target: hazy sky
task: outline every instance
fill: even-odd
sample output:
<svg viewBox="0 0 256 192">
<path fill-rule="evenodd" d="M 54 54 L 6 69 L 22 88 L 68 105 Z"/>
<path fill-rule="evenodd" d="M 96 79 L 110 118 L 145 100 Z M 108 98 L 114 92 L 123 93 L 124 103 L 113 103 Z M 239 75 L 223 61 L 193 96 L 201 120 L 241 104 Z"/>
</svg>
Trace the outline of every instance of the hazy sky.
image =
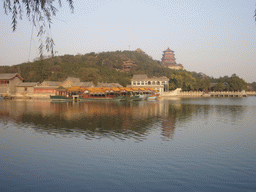
<svg viewBox="0 0 256 192">
<path fill-rule="evenodd" d="M 74 13 L 72 14 L 67 3 L 63 0 L 63 4 L 53 21 L 51 32 L 56 45 L 55 48 L 59 55 L 70 54 L 75 55 L 79 53 L 84 54 L 92 52 L 133 50 L 140 48 L 154 59 L 160 60 L 162 56 L 163 51 L 169 47 L 174 51 L 177 63 L 183 64 L 184 68 L 189 71 L 202 72 L 210 76 L 217 77 L 228 75 L 229 76 L 235 73 L 246 81 L 251 82 L 256 81 L 256 25 L 255 18 L 253 17 L 256 6 L 256 0 L 136 0 L 74 0 Z M 27 21 L 25 13 L 22 21 L 19 20 L 18 27 L 16 32 L 12 32 L 11 23 L 11 15 L 5 15 L 1 4 L 0 9 L 0 24 L 1 28 L 0 33 L 0 66 L 5 65 L 12 65 L 30 61 L 39 56 L 38 51 L 38 41 L 35 28 L 33 31 L 33 40 L 30 42 L 32 31 L 32 25 Z"/>
</svg>

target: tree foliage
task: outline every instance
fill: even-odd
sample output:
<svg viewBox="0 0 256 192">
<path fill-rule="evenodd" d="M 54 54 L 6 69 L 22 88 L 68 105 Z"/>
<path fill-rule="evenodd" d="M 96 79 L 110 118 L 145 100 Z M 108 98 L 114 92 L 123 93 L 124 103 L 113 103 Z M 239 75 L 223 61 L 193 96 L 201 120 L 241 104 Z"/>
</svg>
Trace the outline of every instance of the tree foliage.
<svg viewBox="0 0 256 192">
<path fill-rule="evenodd" d="M 174 70 L 169 73 L 170 82 L 169 87 L 172 91 L 173 90 L 177 88 L 182 88 L 183 91 L 204 91 L 209 89 L 210 87 L 210 81 L 208 77 L 201 77 L 203 76 L 195 72 L 190 72 L 183 70 Z"/>
<path fill-rule="evenodd" d="M 249 84 L 250 88 L 250 91 L 256 91 L 256 82 L 253 82 Z"/>
<path fill-rule="evenodd" d="M 230 77 L 226 76 L 215 79 L 216 84 L 214 85 L 212 89 L 215 91 L 238 91 L 247 90 L 248 88 L 248 83 L 247 83 L 241 78 L 240 78 L 235 74 L 234 74 Z"/>
</svg>

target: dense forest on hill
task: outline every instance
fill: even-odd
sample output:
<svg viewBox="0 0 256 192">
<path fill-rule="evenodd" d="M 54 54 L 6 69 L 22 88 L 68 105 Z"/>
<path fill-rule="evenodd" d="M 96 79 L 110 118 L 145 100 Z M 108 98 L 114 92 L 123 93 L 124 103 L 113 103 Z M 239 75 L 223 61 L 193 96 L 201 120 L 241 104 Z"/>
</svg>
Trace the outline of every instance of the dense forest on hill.
<svg viewBox="0 0 256 192">
<path fill-rule="evenodd" d="M 171 90 L 178 88 L 182 88 L 184 91 L 197 90 L 207 90 L 211 89 L 216 90 L 240 90 L 247 89 L 247 84 L 245 81 L 234 74 L 230 77 L 213 78 L 201 73 L 191 72 L 184 70 L 172 70 L 168 68 L 165 68 L 160 65 L 160 61 L 154 60 L 149 56 L 143 52 L 131 51 L 117 51 L 115 52 L 90 53 L 83 55 L 80 54 L 76 55 L 71 55 L 57 56 L 50 58 L 43 59 L 11 66 L 4 66 L 0 67 L 0 73 L 14 73 L 16 72 L 20 74 L 26 82 L 41 82 L 45 80 L 56 81 L 61 81 L 69 77 L 78 77 L 82 81 L 92 81 L 95 85 L 100 82 L 119 83 L 124 86 L 129 85 L 131 79 L 134 74 L 146 74 L 150 77 L 154 76 L 158 77 L 163 76 L 167 76 L 170 80 L 169 86 Z M 123 72 L 123 66 L 124 62 L 129 60 L 133 61 L 135 65 L 133 67 L 129 72 Z M 213 88 L 211 83 L 215 83 Z"/>
</svg>

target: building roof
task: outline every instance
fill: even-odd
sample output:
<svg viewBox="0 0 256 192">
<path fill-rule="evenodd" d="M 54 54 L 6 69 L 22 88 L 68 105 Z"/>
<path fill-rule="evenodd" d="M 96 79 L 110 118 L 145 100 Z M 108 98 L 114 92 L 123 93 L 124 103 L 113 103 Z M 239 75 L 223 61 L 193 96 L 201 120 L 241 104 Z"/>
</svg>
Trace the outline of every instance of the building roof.
<svg viewBox="0 0 256 192">
<path fill-rule="evenodd" d="M 54 90 L 60 91 L 64 91 L 68 90 L 64 87 L 60 85 L 59 87 Z"/>
<path fill-rule="evenodd" d="M 0 80 L 10 80 L 16 77 L 17 77 L 23 81 L 23 78 L 17 73 L 3 73 L 1 74 L 0 75 Z"/>
<path fill-rule="evenodd" d="M 59 81 L 44 81 L 39 85 L 42 86 L 58 86 L 62 83 Z"/>
<path fill-rule="evenodd" d="M 84 89 L 86 90 L 92 94 L 97 94 L 95 93 L 100 94 L 104 94 L 106 90 L 106 89 L 98 87 L 94 87 L 92 88 L 88 88 Z"/>
<path fill-rule="evenodd" d="M 106 87 L 111 88 L 115 87 L 116 88 L 123 87 L 123 86 L 117 83 L 100 83 L 96 86 L 99 87 Z"/>
<path fill-rule="evenodd" d="M 17 85 L 15 86 L 20 87 L 33 87 L 39 85 L 39 82 L 22 82 Z"/>
<path fill-rule="evenodd" d="M 160 77 L 156 77 L 148 78 L 146 74 L 137 74 L 136 76 L 135 74 L 131 80 L 137 81 L 135 80 L 140 81 L 138 80 L 143 81 L 169 81 L 169 78 L 168 78 L 164 76 Z"/>
<path fill-rule="evenodd" d="M 172 51 L 169 47 L 163 52 L 175 52 L 173 51 Z"/>
<path fill-rule="evenodd" d="M 68 91 L 73 92 L 81 91 L 81 87 L 79 86 L 74 86 L 69 88 L 68 87 Z"/>
<path fill-rule="evenodd" d="M 133 65 L 135 62 L 129 59 L 130 60 L 124 61 L 124 64 L 129 65 Z"/>
<path fill-rule="evenodd" d="M 69 80 L 73 82 L 73 83 L 78 82 L 80 82 L 80 79 L 78 78 L 73 77 L 69 77 L 63 82 L 65 82 Z"/>
<path fill-rule="evenodd" d="M 169 80 L 170 79 L 165 76 L 159 77 L 155 77 L 155 76 L 149 79 L 154 80 L 156 80 L 169 81 Z"/>
<path fill-rule="evenodd" d="M 77 87 L 78 86 L 80 85 L 76 84 L 80 82 L 80 79 L 78 78 L 73 77 L 68 77 L 64 82 L 63 80 L 62 85 L 65 87 L 70 87 L 74 86 L 75 82 Z"/>
<path fill-rule="evenodd" d="M 87 87 L 95 87 L 94 83 L 92 82 L 76 82 L 72 85 L 74 86 Z"/>
<path fill-rule="evenodd" d="M 146 74 L 137 74 L 133 75 L 133 78 L 131 79 L 147 79 L 148 78 Z"/>
</svg>

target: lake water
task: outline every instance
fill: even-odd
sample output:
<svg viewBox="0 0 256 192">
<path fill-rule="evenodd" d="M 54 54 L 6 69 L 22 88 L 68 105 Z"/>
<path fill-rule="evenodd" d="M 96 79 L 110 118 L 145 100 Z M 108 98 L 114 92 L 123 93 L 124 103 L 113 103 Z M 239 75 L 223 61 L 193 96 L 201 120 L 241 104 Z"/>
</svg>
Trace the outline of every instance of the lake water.
<svg viewBox="0 0 256 192">
<path fill-rule="evenodd" d="M 170 100 L 128 102 L 95 101 L 79 103 L 52 103 L 48 101 L 4 101 L 0 101 L 0 191 L 156 191 L 256 191 L 256 118 L 256 97 L 247 97 L 245 98 L 226 98 L 184 99 L 174 98 Z"/>
</svg>

